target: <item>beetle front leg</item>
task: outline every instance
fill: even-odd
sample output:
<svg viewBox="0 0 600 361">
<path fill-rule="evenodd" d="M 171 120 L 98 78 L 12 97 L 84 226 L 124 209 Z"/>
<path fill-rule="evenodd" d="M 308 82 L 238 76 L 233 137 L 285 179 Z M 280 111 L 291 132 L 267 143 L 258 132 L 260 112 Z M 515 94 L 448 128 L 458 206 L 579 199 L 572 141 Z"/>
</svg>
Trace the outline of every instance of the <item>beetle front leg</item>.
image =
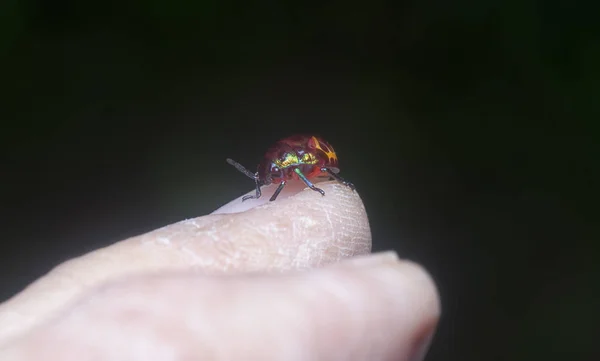
<svg viewBox="0 0 600 361">
<path fill-rule="evenodd" d="M 270 199 L 270 201 L 274 201 L 278 196 L 283 189 L 286 183 L 286 181 L 282 181 L 279 185 L 274 193 Z"/>
<path fill-rule="evenodd" d="M 237 162 L 227 157 L 226 162 L 233 166 L 239 171 L 241 172 L 250 178 L 254 179 L 259 175 L 255 174 L 254 174 Z"/>
<path fill-rule="evenodd" d="M 257 176 L 256 178 L 255 176 L 256 191 L 255 195 L 247 195 L 242 198 L 242 202 L 249 199 L 257 199 L 261 197 L 262 193 L 261 194 L 260 183 Z"/>
<path fill-rule="evenodd" d="M 352 183 L 345 180 L 337 174 L 333 172 L 330 168 L 323 167 L 322 169 L 321 167 L 321 171 L 326 172 L 335 179 L 339 182 L 349 187 L 353 190 L 355 190 L 355 186 Z"/>
<path fill-rule="evenodd" d="M 325 192 L 321 189 L 317 187 L 311 182 L 310 182 L 304 174 L 298 168 L 294 168 L 295 173 L 300 177 L 309 188 L 320 193 L 324 196 L 325 194 Z"/>
</svg>

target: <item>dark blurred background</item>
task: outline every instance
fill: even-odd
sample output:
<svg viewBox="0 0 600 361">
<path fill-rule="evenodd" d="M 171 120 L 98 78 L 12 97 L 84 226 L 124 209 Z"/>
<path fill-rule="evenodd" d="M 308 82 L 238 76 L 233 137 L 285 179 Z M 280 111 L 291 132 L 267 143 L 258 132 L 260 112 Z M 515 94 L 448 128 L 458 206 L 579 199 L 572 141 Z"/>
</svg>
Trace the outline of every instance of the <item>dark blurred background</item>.
<svg viewBox="0 0 600 361">
<path fill-rule="evenodd" d="M 486 1 L 257 2 L 157 0 L 140 1 L 4 0 L 0 3 L 0 104 L 1 178 L 0 300 L 6 299 L 63 260 L 185 218 L 203 215 L 253 187 L 250 181 L 224 162 L 226 156 L 253 166 L 276 139 L 297 133 L 318 133 L 334 145 L 341 160 L 342 175 L 356 184 L 369 212 L 375 251 L 391 249 L 428 267 L 440 287 L 444 314 L 428 360 L 600 360 L 592 350 L 600 330 L 598 315 L 599 297 L 597 197 L 600 58 L 597 18 L 592 2 Z"/>
</svg>

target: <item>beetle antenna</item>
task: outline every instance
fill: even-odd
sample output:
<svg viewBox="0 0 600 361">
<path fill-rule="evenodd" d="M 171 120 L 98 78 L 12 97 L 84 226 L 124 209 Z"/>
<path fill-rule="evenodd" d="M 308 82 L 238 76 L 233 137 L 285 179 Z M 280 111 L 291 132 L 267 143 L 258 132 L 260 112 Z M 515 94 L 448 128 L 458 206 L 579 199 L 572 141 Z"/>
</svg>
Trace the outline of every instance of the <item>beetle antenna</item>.
<svg viewBox="0 0 600 361">
<path fill-rule="evenodd" d="M 250 178 L 252 179 L 256 179 L 256 175 L 248 170 L 240 164 L 233 160 L 229 158 L 226 159 L 227 163 L 228 163 L 233 166 L 238 170 L 246 175 Z"/>
</svg>

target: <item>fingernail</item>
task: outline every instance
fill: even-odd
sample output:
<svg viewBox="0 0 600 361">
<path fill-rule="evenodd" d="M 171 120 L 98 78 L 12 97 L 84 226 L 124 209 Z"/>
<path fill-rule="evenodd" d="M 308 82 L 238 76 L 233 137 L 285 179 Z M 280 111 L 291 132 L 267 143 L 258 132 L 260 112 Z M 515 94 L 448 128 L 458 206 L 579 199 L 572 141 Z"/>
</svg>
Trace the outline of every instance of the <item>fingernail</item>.
<svg viewBox="0 0 600 361">
<path fill-rule="evenodd" d="M 364 256 L 359 256 L 348 259 L 340 263 L 339 266 L 353 268 L 372 267 L 381 265 L 397 263 L 399 261 L 399 257 L 395 251 L 387 251 Z"/>
</svg>

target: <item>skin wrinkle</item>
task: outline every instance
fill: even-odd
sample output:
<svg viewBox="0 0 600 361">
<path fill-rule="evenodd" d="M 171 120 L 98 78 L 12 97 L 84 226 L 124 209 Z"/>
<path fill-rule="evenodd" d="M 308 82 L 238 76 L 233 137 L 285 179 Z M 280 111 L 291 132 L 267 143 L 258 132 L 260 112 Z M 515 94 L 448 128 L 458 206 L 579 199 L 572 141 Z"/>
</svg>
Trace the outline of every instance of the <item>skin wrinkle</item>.
<svg viewBox="0 0 600 361">
<path fill-rule="evenodd" d="M 314 267 L 320 267 L 340 260 L 345 257 L 370 253 L 371 247 L 371 235 L 365 209 L 357 193 L 336 182 L 323 182 L 318 185 L 326 191 L 326 197 L 291 181 L 276 202 L 268 202 L 268 197 L 258 200 L 250 200 L 242 203 L 240 198 L 225 205 L 210 215 L 182 221 L 115 244 L 61 264 L 17 295 L 0 306 L 0 342 L 42 321 L 93 285 L 115 278 L 142 273 L 151 273 L 191 269 L 206 274 L 238 274 L 248 272 L 302 270 Z"/>
</svg>

